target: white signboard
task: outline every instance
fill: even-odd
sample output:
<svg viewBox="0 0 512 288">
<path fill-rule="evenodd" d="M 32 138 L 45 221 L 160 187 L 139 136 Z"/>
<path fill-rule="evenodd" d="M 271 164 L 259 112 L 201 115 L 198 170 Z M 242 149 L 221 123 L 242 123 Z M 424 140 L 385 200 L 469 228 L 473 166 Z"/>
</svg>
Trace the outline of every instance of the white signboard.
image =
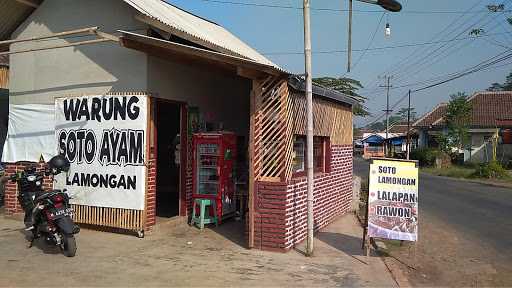
<svg viewBox="0 0 512 288">
<path fill-rule="evenodd" d="M 368 210 L 368 236 L 373 237 L 400 240 L 416 241 L 418 232 L 418 170 L 417 163 L 413 161 L 390 159 L 372 159 L 370 164 Z"/>
<path fill-rule="evenodd" d="M 64 155 L 71 163 L 70 173 L 63 173 L 57 177 L 56 189 L 66 189 L 73 198 L 70 203 L 91 206 L 120 208 L 140 210 L 144 210 L 146 177 L 146 152 L 147 100 L 146 96 L 136 95 L 114 96 L 90 96 L 71 98 L 60 98 L 56 100 L 56 129 L 55 129 L 58 153 Z"/>
</svg>

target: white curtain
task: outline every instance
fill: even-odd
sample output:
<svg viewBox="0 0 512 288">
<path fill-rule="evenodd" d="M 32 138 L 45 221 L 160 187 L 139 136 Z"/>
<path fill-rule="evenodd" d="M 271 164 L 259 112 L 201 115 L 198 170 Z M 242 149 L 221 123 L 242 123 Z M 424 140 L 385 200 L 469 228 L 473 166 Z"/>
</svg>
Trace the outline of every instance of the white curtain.
<svg viewBox="0 0 512 288">
<path fill-rule="evenodd" d="M 9 105 L 9 113 L 8 132 L 3 151 L 2 162 L 13 163 L 13 162 L 24 161 L 38 162 L 42 156 L 46 162 L 56 154 L 55 123 L 55 105 L 39 104 L 25 104 L 21 105 Z"/>
</svg>

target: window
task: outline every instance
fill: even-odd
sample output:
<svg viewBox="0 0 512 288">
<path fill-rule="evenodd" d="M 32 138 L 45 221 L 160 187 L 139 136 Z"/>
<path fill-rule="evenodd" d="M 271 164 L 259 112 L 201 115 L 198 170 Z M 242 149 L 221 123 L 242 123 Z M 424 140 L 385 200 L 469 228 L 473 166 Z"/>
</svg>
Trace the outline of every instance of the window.
<svg viewBox="0 0 512 288">
<path fill-rule="evenodd" d="M 330 141 L 328 137 L 315 136 L 313 140 L 313 159 L 314 171 L 318 173 L 330 172 Z M 296 135 L 293 147 L 294 152 L 293 165 L 293 170 L 294 176 L 304 176 L 306 169 L 306 137 L 301 135 Z"/>
<path fill-rule="evenodd" d="M 294 152 L 293 165 L 293 169 L 294 173 L 299 172 L 304 172 L 305 170 L 305 155 L 306 139 L 302 137 L 296 137 L 293 148 Z"/>
</svg>

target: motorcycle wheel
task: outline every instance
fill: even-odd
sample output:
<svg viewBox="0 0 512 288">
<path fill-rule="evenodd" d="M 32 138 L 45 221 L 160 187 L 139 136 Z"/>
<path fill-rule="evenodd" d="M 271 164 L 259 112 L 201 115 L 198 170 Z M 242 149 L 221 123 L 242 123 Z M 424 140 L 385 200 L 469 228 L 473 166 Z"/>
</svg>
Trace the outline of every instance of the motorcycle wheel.
<svg viewBox="0 0 512 288">
<path fill-rule="evenodd" d="M 61 246 L 63 253 L 66 257 L 74 257 L 76 253 L 77 248 L 76 243 L 76 241 L 73 235 L 63 235 L 63 242 Z"/>
</svg>

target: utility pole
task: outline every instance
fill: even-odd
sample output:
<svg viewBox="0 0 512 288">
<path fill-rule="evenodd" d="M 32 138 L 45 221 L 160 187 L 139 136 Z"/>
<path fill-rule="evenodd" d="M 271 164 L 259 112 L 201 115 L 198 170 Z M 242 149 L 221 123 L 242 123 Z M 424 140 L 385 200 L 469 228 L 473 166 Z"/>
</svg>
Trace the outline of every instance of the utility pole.
<svg viewBox="0 0 512 288">
<path fill-rule="evenodd" d="M 347 72 L 348 74 L 351 70 L 351 65 L 352 45 L 352 25 L 353 5 L 353 0 L 349 0 L 349 4 L 348 29 L 348 37 L 347 62 Z"/>
<path fill-rule="evenodd" d="M 407 154 L 406 152 L 407 158 L 405 159 L 409 160 L 410 158 L 410 123 L 411 105 L 411 90 L 409 90 L 408 93 L 408 105 L 407 128 L 407 140 L 406 144 Z"/>
<path fill-rule="evenodd" d="M 307 181 L 307 239 L 306 256 L 313 256 L 313 245 L 314 235 L 313 230 L 314 228 L 313 213 L 314 196 L 313 191 L 314 183 L 313 172 L 313 126 L 312 97 L 312 76 L 311 43 L 310 16 L 310 0 L 304 0 L 303 4 L 304 16 L 304 43 L 306 82 L 306 103 L 307 125 L 306 134 L 307 140 L 306 151 L 307 149 L 306 159 Z"/>
<path fill-rule="evenodd" d="M 386 88 L 387 91 L 386 96 L 386 108 L 384 111 L 386 114 L 386 128 L 385 147 L 385 156 L 389 155 L 388 154 L 388 143 L 387 143 L 389 135 L 389 114 L 394 110 L 390 110 L 389 107 L 389 91 L 392 86 L 391 84 L 390 86 L 390 81 L 392 77 L 393 76 L 385 76 L 386 82 L 386 84 L 384 85 L 380 85 L 380 87 Z"/>
</svg>

